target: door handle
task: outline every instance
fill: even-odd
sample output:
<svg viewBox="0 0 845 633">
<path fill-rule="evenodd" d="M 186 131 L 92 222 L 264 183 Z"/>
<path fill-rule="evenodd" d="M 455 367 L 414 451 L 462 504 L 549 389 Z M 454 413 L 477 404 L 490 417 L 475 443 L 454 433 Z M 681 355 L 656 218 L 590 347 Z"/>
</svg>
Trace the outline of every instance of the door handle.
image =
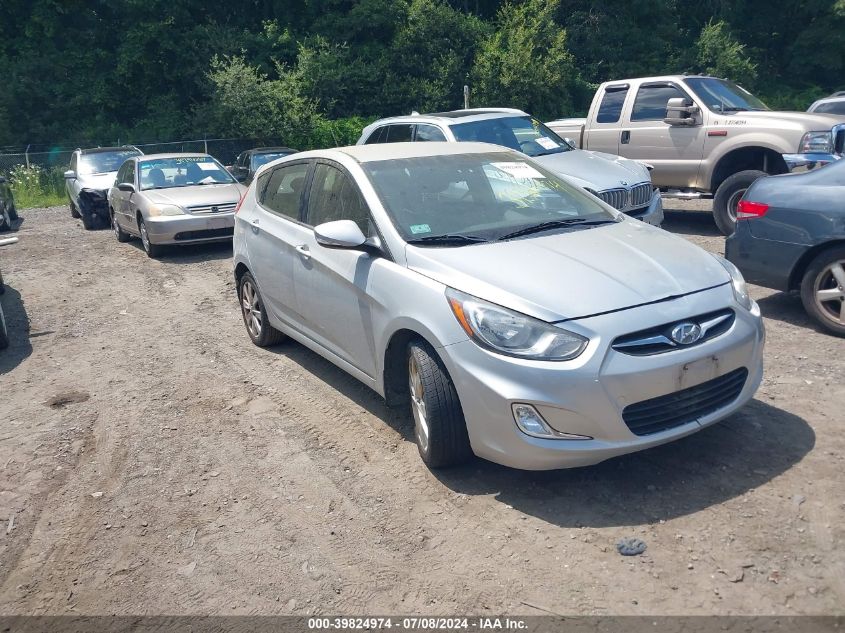
<svg viewBox="0 0 845 633">
<path fill-rule="evenodd" d="M 302 258 L 307 259 L 311 258 L 310 252 L 307 245 L 303 244 L 295 247 L 295 249 Z"/>
<path fill-rule="evenodd" d="M 626 130 L 621 132 L 621 144 L 628 144 L 630 140 L 630 131 Z"/>
</svg>

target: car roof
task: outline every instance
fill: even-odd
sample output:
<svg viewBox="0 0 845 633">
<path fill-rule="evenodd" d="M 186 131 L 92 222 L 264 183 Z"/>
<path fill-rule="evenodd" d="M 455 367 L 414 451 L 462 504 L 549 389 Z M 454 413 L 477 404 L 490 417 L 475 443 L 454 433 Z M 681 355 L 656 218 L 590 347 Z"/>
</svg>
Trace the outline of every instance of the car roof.
<svg viewBox="0 0 845 633">
<path fill-rule="evenodd" d="M 248 149 L 245 153 L 255 154 L 258 153 L 289 152 L 293 153 L 298 151 L 288 147 L 280 146 L 278 147 L 263 147 Z"/>
<path fill-rule="evenodd" d="M 349 146 L 325 150 L 316 150 L 296 155 L 302 158 L 330 157 L 335 152 L 345 154 L 360 163 L 364 163 L 388 160 L 397 160 L 421 157 L 444 156 L 485 153 L 502 153 L 517 154 L 513 150 L 500 146 L 486 143 L 468 142 L 461 143 L 441 142 L 406 142 L 402 143 L 391 143 Z"/>
<path fill-rule="evenodd" d="M 110 152 L 129 151 L 141 151 L 137 148 L 132 146 L 116 146 L 112 147 L 103 147 L 80 149 L 81 156 L 82 155 Z"/>
<path fill-rule="evenodd" d="M 208 154 L 202 153 L 159 153 L 155 154 L 140 155 L 136 158 L 140 160 L 156 159 L 171 158 L 184 158 L 188 157 L 203 158 L 214 158 Z"/>
<path fill-rule="evenodd" d="M 507 116 L 530 116 L 525 112 L 517 109 L 505 108 L 480 108 L 421 114 L 402 115 L 380 119 L 367 127 L 392 123 L 407 123 L 438 122 L 448 125 L 459 120 L 463 122 L 500 118 Z"/>
</svg>

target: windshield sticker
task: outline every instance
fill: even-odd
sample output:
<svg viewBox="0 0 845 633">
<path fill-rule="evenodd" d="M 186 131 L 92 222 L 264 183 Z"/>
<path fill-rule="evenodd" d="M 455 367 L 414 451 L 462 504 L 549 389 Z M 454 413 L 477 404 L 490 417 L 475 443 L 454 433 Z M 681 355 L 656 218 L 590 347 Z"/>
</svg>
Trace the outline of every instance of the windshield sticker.
<svg viewBox="0 0 845 633">
<path fill-rule="evenodd" d="M 547 137 L 539 137 L 535 139 L 535 142 L 545 149 L 551 150 L 552 149 L 556 149 L 560 146 L 556 142 L 551 139 Z"/>
<path fill-rule="evenodd" d="M 527 179 L 543 179 L 546 177 L 527 163 L 519 162 L 495 162 L 490 164 L 497 169 L 516 178 Z"/>
<path fill-rule="evenodd" d="M 430 226 L 427 224 L 417 224 L 415 225 L 410 225 L 410 230 L 412 234 L 416 234 L 429 233 L 431 232 Z"/>
<path fill-rule="evenodd" d="M 200 162 L 196 164 L 201 170 L 206 171 L 217 171 L 218 169 L 217 165 L 213 163 L 207 162 Z"/>
</svg>

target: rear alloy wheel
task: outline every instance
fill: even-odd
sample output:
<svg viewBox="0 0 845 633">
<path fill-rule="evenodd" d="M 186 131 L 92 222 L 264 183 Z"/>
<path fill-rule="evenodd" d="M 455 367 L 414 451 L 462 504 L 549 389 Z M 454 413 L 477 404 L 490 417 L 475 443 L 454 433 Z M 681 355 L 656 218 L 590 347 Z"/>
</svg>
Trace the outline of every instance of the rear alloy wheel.
<svg viewBox="0 0 845 633">
<path fill-rule="evenodd" d="M 809 315 L 823 327 L 834 334 L 845 337 L 845 248 L 839 247 L 822 252 L 809 265 L 804 275 L 801 286 L 801 297 L 804 306 Z"/>
<path fill-rule="evenodd" d="M 143 247 L 147 255 L 151 258 L 157 257 L 161 251 L 161 247 L 155 244 L 151 243 L 147 229 L 143 218 L 139 217 L 138 221 L 139 231 Z"/>
<path fill-rule="evenodd" d="M 722 182 L 715 194 L 712 213 L 716 224 L 722 234 L 727 236 L 734 233 L 736 225 L 738 204 L 747 190 L 753 182 L 760 178 L 769 175 L 765 172 L 756 170 L 747 170 L 736 173 Z"/>
<path fill-rule="evenodd" d="M 472 456 L 465 420 L 457 393 L 451 379 L 433 349 L 423 342 L 411 342 L 408 347 L 408 376 L 412 415 L 414 419 L 416 444 L 421 457 L 429 468 L 438 468 L 452 466 L 467 462 Z"/>
<path fill-rule="evenodd" d="M 240 301 L 243 319 L 249 336 L 253 343 L 260 347 L 268 347 L 279 343 L 285 339 L 285 335 L 274 328 L 270 325 L 262 299 L 254 279 L 250 273 L 245 273 L 239 281 L 238 296 Z"/>
<path fill-rule="evenodd" d="M 129 241 L 131 236 L 122 229 L 119 224 L 117 220 L 116 214 L 112 208 L 110 211 L 112 228 L 114 232 L 118 242 L 123 243 Z"/>
</svg>

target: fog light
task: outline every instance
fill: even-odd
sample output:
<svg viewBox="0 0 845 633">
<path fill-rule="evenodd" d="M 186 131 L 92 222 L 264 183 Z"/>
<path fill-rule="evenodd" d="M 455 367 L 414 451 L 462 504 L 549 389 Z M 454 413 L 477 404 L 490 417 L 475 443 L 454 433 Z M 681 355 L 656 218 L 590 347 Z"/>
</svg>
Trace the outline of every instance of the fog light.
<svg viewBox="0 0 845 633">
<path fill-rule="evenodd" d="M 594 439 L 588 436 L 558 432 L 552 429 L 543 418 L 542 416 L 532 405 L 516 403 L 512 405 L 513 415 L 518 428 L 529 436 L 552 439 L 585 440 Z"/>
</svg>

